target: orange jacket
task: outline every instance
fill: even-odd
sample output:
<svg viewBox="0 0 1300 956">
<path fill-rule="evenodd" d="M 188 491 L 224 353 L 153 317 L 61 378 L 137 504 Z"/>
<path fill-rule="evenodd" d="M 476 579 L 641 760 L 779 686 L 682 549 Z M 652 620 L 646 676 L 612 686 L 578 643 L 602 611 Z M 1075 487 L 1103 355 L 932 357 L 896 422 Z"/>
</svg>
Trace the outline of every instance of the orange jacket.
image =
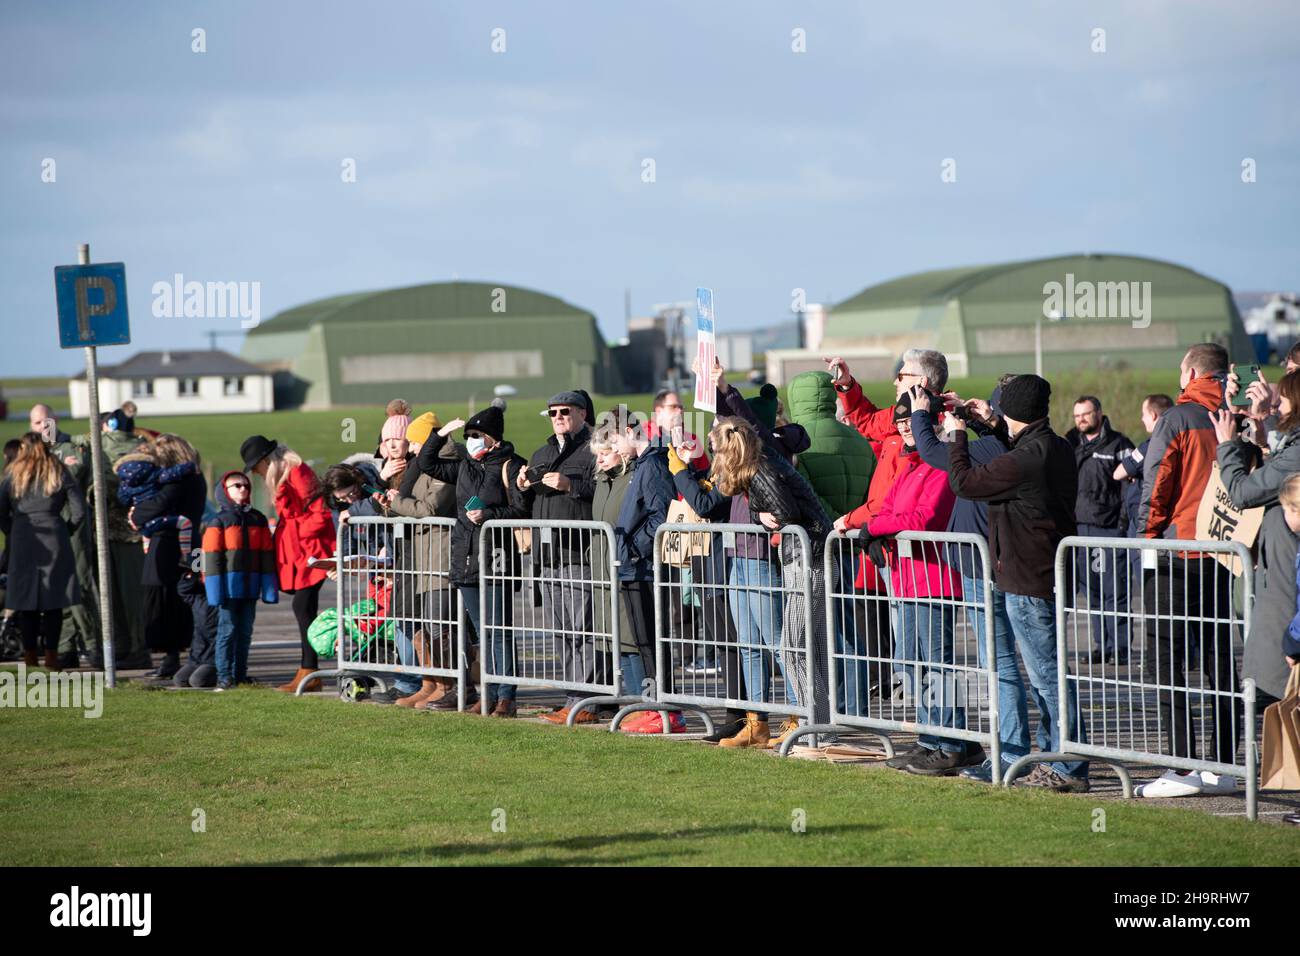
<svg viewBox="0 0 1300 956">
<path fill-rule="evenodd" d="M 1174 408 L 1162 415 L 1153 431 L 1144 463 L 1143 491 L 1138 523 L 1144 537 L 1195 540 L 1198 510 L 1216 458 L 1217 440 L 1209 414 L 1220 407 L 1223 399 L 1223 385 L 1212 377 L 1199 377 L 1192 380 L 1180 395 Z"/>
</svg>

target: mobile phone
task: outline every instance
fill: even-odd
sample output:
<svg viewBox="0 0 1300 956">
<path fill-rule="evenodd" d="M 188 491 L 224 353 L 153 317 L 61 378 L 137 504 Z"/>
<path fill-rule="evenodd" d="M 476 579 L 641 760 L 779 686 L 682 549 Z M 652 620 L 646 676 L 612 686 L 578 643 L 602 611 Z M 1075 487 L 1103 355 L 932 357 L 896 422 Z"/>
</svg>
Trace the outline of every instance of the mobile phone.
<svg viewBox="0 0 1300 956">
<path fill-rule="evenodd" d="M 467 501 L 465 505 L 466 511 L 482 510 L 484 508 L 484 504 L 477 495 L 473 495 Z"/>
<path fill-rule="evenodd" d="M 1251 382 L 1259 380 L 1258 374 L 1260 370 L 1260 365 L 1246 365 L 1244 373 L 1241 366 L 1236 366 L 1239 385 L 1239 390 L 1230 403 L 1234 406 L 1248 406 L 1252 401 L 1246 394 L 1247 387 Z"/>
<path fill-rule="evenodd" d="M 535 466 L 529 466 L 526 470 L 526 476 L 528 481 L 533 484 L 541 483 L 544 476 L 547 472 L 544 466 L 539 465 Z"/>
</svg>

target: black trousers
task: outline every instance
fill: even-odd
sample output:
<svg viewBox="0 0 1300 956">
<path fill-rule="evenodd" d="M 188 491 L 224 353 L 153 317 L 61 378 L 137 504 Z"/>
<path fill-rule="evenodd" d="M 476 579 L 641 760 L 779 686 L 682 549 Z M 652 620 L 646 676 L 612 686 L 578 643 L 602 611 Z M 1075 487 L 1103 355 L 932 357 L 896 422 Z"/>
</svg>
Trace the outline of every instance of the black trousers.
<svg viewBox="0 0 1300 956">
<path fill-rule="evenodd" d="M 34 652 L 38 650 L 38 636 L 43 639 L 45 652 L 57 653 L 60 636 L 63 608 L 39 610 L 24 610 L 15 612 L 22 639 L 24 650 Z"/>
<path fill-rule="evenodd" d="M 292 594 L 292 609 L 300 631 L 301 653 L 301 667 L 314 670 L 319 666 L 318 656 L 308 640 L 308 629 L 318 615 L 319 597 L 324 580 L 311 586 L 299 589 Z"/>
<path fill-rule="evenodd" d="M 142 585 L 143 611 L 145 640 L 151 650 L 175 656 L 191 643 L 193 635 L 193 618 L 189 607 L 179 595 L 175 584 L 170 586 L 156 585 Z"/>
<path fill-rule="evenodd" d="M 1148 573 L 1144 582 L 1145 606 L 1155 610 L 1156 620 L 1147 619 L 1144 678 L 1171 688 L 1158 691 L 1158 713 L 1171 755 L 1200 760 L 1198 741 L 1207 737 L 1216 761 L 1233 764 L 1242 730 L 1245 709 L 1241 701 L 1227 695 L 1238 692 L 1240 684 L 1232 643 L 1231 572 L 1213 558 L 1185 559 L 1173 556 L 1169 568 Z M 1200 682 L 1188 680 L 1187 660 L 1199 645 Z"/>
</svg>

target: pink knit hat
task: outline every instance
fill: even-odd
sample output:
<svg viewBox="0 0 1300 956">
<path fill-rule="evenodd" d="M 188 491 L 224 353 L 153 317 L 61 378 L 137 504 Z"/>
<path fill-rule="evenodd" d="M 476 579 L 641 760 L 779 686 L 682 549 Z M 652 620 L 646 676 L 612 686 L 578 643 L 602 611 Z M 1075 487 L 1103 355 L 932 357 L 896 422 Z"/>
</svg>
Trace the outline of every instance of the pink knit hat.
<svg viewBox="0 0 1300 956">
<path fill-rule="evenodd" d="M 406 436 L 406 432 L 411 423 L 409 415 L 393 415 L 386 419 L 381 432 L 381 440 L 387 440 L 391 438 L 404 439 Z"/>
</svg>

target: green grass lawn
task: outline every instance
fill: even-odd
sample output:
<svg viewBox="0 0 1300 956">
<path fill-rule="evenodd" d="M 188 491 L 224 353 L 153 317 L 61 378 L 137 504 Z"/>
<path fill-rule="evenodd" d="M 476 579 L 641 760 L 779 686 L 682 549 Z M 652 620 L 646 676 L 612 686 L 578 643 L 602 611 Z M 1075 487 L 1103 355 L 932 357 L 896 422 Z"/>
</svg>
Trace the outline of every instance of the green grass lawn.
<svg viewBox="0 0 1300 956">
<path fill-rule="evenodd" d="M 824 864 L 1299 865 L 1300 831 L 1194 812 L 1107 801 L 1105 833 L 1092 831 L 1095 799 L 989 788 L 961 781 L 920 779 L 888 770 L 803 762 L 698 745 L 456 715 L 432 715 L 322 699 L 295 699 L 263 688 L 222 694 L 125 688 L 111 693 L 98 720 L 70 710 L 0 710 L 0 865 L 423 864 Z M 196 808 L 205 814 L 206 833 L 191 830 Z M 807 832 L 795 833 L 791 825 L 801 811 Z"/>
</svg>

